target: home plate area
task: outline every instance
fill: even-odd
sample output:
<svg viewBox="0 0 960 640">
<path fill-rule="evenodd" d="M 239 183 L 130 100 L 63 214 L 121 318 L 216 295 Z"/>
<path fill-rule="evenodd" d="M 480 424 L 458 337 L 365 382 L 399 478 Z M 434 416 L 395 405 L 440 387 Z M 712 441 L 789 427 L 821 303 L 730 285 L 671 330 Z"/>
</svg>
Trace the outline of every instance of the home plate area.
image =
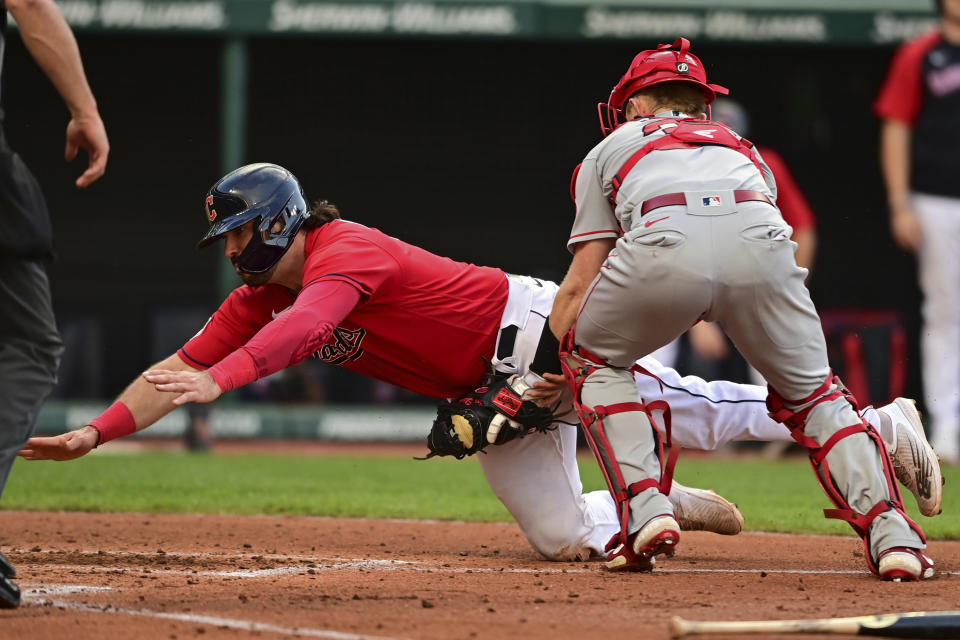
<svg viewBox="0 0 960 640">
<path fill-rule="evenodd" d="M 684 533 L 675 558 L 661 560 L 652 574 L 605 573 L 600 562 L 547 562 L 532 550 L 515 524 L 255 516 L 99 514 L 6 511 L 0 523 L 0 545 L 16 567 L 24 601 L 20 609 L 0 612 L 1 637 L 36 640 L 102 640 L 106 638 L 214 638 L 455 639 L 668 638 L 667 622 L 674 614 L 692 620 L 745 620 L 841 617 L 900 611 L 955 609 L 960 596 L 960 541 L 931 542 L 928 553 L 936 560 L 937 577 L 920 583 L 883 583 L 867 572 L 860 541 L 852 536 L 809 536 L 751 533 L 728 537 L 699 532 Z"/>
</svg>

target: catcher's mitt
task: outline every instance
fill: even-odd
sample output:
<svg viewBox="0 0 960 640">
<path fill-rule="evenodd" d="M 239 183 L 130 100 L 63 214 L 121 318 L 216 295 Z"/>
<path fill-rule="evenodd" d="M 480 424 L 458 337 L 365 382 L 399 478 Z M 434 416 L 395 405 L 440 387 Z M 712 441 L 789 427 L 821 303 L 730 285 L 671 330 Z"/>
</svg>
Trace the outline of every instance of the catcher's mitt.
<svg viewBox="0 0 960 640">
<path fill-rule="evenodd" d="M 427 445 L 431 452 L 423 460 L 436 456 L 453 456 L 459 459 L 483 450 L 489 443 L 487 436 L 491 423 L 498 414 L 508 418 L 511 424 L 498 430 L 493 444 L 499 445 L 532 432 L 550 430 L 555 418 L 550 408 L 542 407 L 530 400 L 524 400 L 512 382 L 519 377 L 500 373 L 490 373 L 485 376 L 481 386 L 457 398 L 441 402 L 437 408 L 437 417 L 427 438 Z"/>
</svg>

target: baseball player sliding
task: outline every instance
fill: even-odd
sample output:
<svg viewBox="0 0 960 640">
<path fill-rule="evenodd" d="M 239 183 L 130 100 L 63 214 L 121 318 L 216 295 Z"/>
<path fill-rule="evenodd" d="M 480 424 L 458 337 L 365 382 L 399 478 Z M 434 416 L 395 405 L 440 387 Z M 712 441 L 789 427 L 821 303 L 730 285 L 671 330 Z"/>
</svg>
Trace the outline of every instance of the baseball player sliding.
<svg viewBox="0 0 960 640">
<path fill-rule="evenodd" d="M 576 217 L 568 243 L 573 261 L 557 295 L 549 322 L 556 336 L 563 336 L 561 357 L 587 437 L 599 461 L 621 517 L 621 534 L 612 542 L 607 567 L 613 570 L 649 570 L 656 555 L 673 553 L 681 534 L 667 493 L 671 466 L 664 461 L 662 436 L 651 423 L 631 371 L 636 359 L 668 343 L 699 320 L 718 321 L 741 353 L 770 382 L 767 404 L 773 418 L 790 429 L 793 439 L 808 448 L 817 479 L 835 507 L 826 516 L 847 520 L 864 541 L 867 566 L 884 580 L 918 580 L 934 574 L 921 528 L 905 515 L 888 450 L 874 428 L 857 414 L 856 401 L 831 373 L 820 322 L 804 282 L 807 271 L 796 266 L 791 231 L 775 205 L 776 189 L 772 174 L 750 142 L 723 125 L 706 119 L 707 106 L 724 88 L 708 83 L 701 61 L 691 53 L 689 41 L 683 38 L 638 54 L 612 92 L 600 120 L 606 138 L 586 154 L 575 180 Z"/>
<path fill-rule="evenodd" d="M 557 355 L 558 343 L 545 325 L 558 286 L 553 283 L 444 259 L 360 224 L 342 220 L 336 207 L 322 200 L 308 209 L 298 181 L 285 169 L 268 163 L 240 167 L 217 182 L 207 195 L 204 210 L 211 226 L 199 244 L 201 248 L 223 238 L 225 252 L 245 284 L 231 293 L 199 333 L 176 352 L 133 381 L 112 406 L 86 426 L 58 437 L 32 438 L 20 454 L 27 459 L 71 460 L 110 440 L 147 427 L 184 402 L 210 402 L 223 393 L 311 356 L 437 398 L 457 398 L 479 386 L 491 365 L 515 387 L 524 373 L 532 383 L 521 403 L 535 401 L 553 406 L 565 388 Z M 606 543 L 620 528 L 614 504 L 607 491 L 583 493 L 576 463 L 576 423 L 558 414 L 556 428 L 521 438 L 504 438 L 520 432 L 502 422 L 487 424 L 490 433 L 461 433 L 475 450 L 490 442 L 510 440 L 500 446 L 489 446 L 478 459 L 492 488 L 517 521 L 532 545 L 548 559 L 566 560 L 602 554 Z M 639 375 L 636 383 L 644 395 L 671 403 L 674 441 L 693 448 L 711 448 L 733 439 L 784 439 L 787 430 L 767 418 L 761 388 L 680 378 L 651 359 L 643 362 L 652 375 Z M 674 485 L 669 500 L 681 526 L 735 535 L 743 522 L 735 506 L 711 492 Z M 892 404 L 872 414 L 874 421 L 888 421 L 892 440 L 902 439 L 906 474 L 913 476 L 918 468 L 907 453 L 915 449 L 924 461 L 931 455 L 918 421 Z M 921 497 L 929 511 L 939 512 L 939 494 Z M 543 372 L 543 379 L 527 371 L 532 367 Z"/>
</svg>

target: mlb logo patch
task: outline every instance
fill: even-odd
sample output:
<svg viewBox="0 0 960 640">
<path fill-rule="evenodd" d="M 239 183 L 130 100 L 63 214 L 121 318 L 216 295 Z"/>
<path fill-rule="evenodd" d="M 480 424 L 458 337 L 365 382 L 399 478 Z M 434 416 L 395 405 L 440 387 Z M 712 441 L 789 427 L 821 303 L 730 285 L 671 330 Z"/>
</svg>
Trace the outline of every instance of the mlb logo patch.
<svg viewBox="0 0 960 640">
<path fill-rule="evenodd" d="M 718 196 L 707 196 L 702 198 L 702 206 L 707 207 L 721 206 L 721 198 Z"/>
</svg>

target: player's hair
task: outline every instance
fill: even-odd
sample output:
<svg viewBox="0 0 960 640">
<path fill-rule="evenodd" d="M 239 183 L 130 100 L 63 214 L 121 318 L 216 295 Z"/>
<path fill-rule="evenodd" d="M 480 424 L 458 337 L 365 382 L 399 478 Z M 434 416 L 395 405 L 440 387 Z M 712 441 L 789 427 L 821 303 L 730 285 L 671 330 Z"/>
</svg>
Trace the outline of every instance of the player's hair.
<svg viewBox="0 0 960 640">
<path fill-rule="evenodd" d="M 302 228 L 307 229 L 315 229 L 332 220 L 342 218 L 336 205 L 325 200 L 319 200 L 312 203 L 310 207 L 310 215 L 303 222 Z"/>
<path fill-rule="evenodd" d="M 644 95 L 651 99 L 660 110 L 669 109 L 680 111 L 694 117 L 707 112 L 706 102 L 702 92 L 696 85 L 686 82 L 664 82 L 640 90 L 630 96 Z"/>
</svg>

